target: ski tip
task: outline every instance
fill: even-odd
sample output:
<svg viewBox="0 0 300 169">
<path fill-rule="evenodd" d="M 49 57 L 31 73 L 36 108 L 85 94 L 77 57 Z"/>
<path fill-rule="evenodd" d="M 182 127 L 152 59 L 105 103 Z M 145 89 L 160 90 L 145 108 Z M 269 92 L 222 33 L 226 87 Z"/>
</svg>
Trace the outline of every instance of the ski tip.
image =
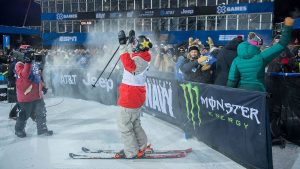
<svg viewBox="0 0 300 169">
<path fill-rule="evenodd" d="M 189 148 L 184 151 L 187 153 L 188 153 L 192 152 L 192 148 Z"/>
<path fill-rule="evenodd" d="M 87 148 L 85 147 L 80 148 L 83 150 L 81 151 L 87 152 L 91 151 Z"/>
<path fill-rule="evenodd" d="M 70 153 L 69 152 L 69 156 L 70 158 L 74 158 L 74 155 L 76 154 Z"/>
</svg>

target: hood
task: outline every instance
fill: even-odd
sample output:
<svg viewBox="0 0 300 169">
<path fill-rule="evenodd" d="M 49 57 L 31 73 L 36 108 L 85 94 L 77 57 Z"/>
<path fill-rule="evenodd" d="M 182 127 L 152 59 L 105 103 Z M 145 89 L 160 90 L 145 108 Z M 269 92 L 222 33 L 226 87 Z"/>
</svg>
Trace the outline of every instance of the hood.
<svg viewBox="0 0 300 169">
<path fill-rule="evenodd" d="M 235 38 L 233 39 L 226 44 L 225 47 L 226 49 L 231 50 L 235 50 L 236 51 L 239 44 L 243 42 L 243 40 L 239 38 Z"/>
<path fill-rule="evenodd" d="M 251 44 L 248 42 L 244 42 L 240 44 L 239 44 L 237 49 L 237 53 L 238 57 L 245 59 L 251 58 L 255 55 L 259 54 L 261 52 L 259 47 L 256 46 Z"/>
</svg>

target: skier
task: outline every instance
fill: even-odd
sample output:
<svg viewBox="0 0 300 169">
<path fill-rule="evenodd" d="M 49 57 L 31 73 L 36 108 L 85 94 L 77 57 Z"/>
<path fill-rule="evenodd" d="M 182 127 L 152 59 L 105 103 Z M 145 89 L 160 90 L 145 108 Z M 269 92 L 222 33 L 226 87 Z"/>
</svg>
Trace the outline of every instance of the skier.
<svg viewBox="0 0 300 169">
<path fill-rule="evenodd" d="M 116 153 L 115 158 L 138 158 L 143 157 L 145 149 L 147 148 L 147 137 L 141 125 L 140 120 L 140 109 L 144 103 L 146 98 L 146 89 L 145 85 L 146 75 L 145 75 L 148 70 L 151 59 L 151 56 L 148 49 L 152 48 L 152 44 L 149 39 L 142 35 L 135 39 L 135 34 L 133 30 L 129 32 L 129 38 L 126 37 L 125 33 L 122 29 L 118 34 L 118 38 L 120 45 L 120 58 L 123 65 L 124 66 L 124 70 L 122 82 L 119 88 L 119 92 L 118 105 L 121 106 L 121 111 L 118 115 L 118 125 L 124 145 L 124 150 L 122 150 L 118 153 Z M 130 47 L 133 51 L 128 51 Z"/>
</svg>

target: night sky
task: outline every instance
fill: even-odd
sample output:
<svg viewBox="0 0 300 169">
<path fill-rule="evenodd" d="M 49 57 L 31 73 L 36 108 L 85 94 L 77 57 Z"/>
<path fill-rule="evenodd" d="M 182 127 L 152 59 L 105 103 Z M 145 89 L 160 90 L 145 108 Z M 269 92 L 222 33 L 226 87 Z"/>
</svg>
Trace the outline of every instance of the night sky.
<svg viewBox="0 0 300 169">
<path fill-rule="evenodd" d="M 22 26 L 26 12 L 27 7 L 30 0 L 0 0 L 0 25 L 21 26 Z M 282 21 L 284 17 L 294 15 L 295 13 L 296 12 L 292 13 L 292 11 L 296 11 L 296 9 L 298 9 L 297 16 L 300 17 L 300 9 L 299 0 L 275 0 L 275 9 L 274 14 L 276 23 Z M 40 20 L 40 15 L 41 11 L 38 4 L 32 3 L 28 16 L 27 21 L 25 25 L 32 25 L 32 26 L 36 25 L 36 26 L 40 25 L 41 21 Z"/>
<path fill-rule="evenodd" d="M 0 0 L 0 25 L 18 26 L 22 26 L 25 16 L 28 5 L 30 1 L 31 0 Z M 28 14 L 27 21 L 25 25 L 35 26 L 39 26 L 41 25 L 40 16 L 41 12 L 40 7 L 37 3 L 32 3 Z"/>
</svg>

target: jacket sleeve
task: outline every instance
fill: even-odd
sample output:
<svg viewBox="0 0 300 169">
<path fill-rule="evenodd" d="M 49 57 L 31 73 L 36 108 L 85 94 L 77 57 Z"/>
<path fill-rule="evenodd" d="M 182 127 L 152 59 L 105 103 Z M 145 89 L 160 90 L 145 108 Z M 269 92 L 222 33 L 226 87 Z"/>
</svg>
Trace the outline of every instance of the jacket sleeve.
<svg viewBox="0 0 300 169">
<path fill-rule="evenodd" d="M 230 87 L 237 88 L 238 86 L 238 85 L 240 78 L 240 73 L 237 67 L 236 60 L 237 59 L 234 59 L 231 65 L 229 73 L 227 82 L 227 86 Z"/>
<path fill-rule="evenodd" d="M 132 59 L 131 58 L 129 53 L 127 52 L 122 54 L 121 54 L 120 58 L 122 63 L 123 63 L 123 65 L 125 69 L 126 70 L 130 72 L 134 72 L 136 69 L 136 65 L 134 60 Z"/>
<path fill-rule="evenodd" d="M 262 52 L 261 51 L 261 55 L 264 61 L 265 66 L 266 65 L 270 62 L 276 57 L 279 56 L 280 52 L 282 52 L 289 43 L 291 41 L 291 37 L 292 27 L 284 26 L 283 30 L 282 31 L 282 35 L 278 43 Z"/>
<path fill-rule="evenodd" d="M 199 64 L 197 61 L 197 60 L 189 62 L 187 61 L 183 61 L 185 62 L 181 65 L 180 69 L 184 74 L 188 74 L 192 72 L 192 69 L 200 65 Z"/>
<path fill-rule="evenodd" d="M 23 66 L 21 63 L 17 63 L 15 69 L 16 69 L 16 73 L 19 77 L 28 79 L 30 74 L 31 64 L 25 63 Z"/>
</svg>

